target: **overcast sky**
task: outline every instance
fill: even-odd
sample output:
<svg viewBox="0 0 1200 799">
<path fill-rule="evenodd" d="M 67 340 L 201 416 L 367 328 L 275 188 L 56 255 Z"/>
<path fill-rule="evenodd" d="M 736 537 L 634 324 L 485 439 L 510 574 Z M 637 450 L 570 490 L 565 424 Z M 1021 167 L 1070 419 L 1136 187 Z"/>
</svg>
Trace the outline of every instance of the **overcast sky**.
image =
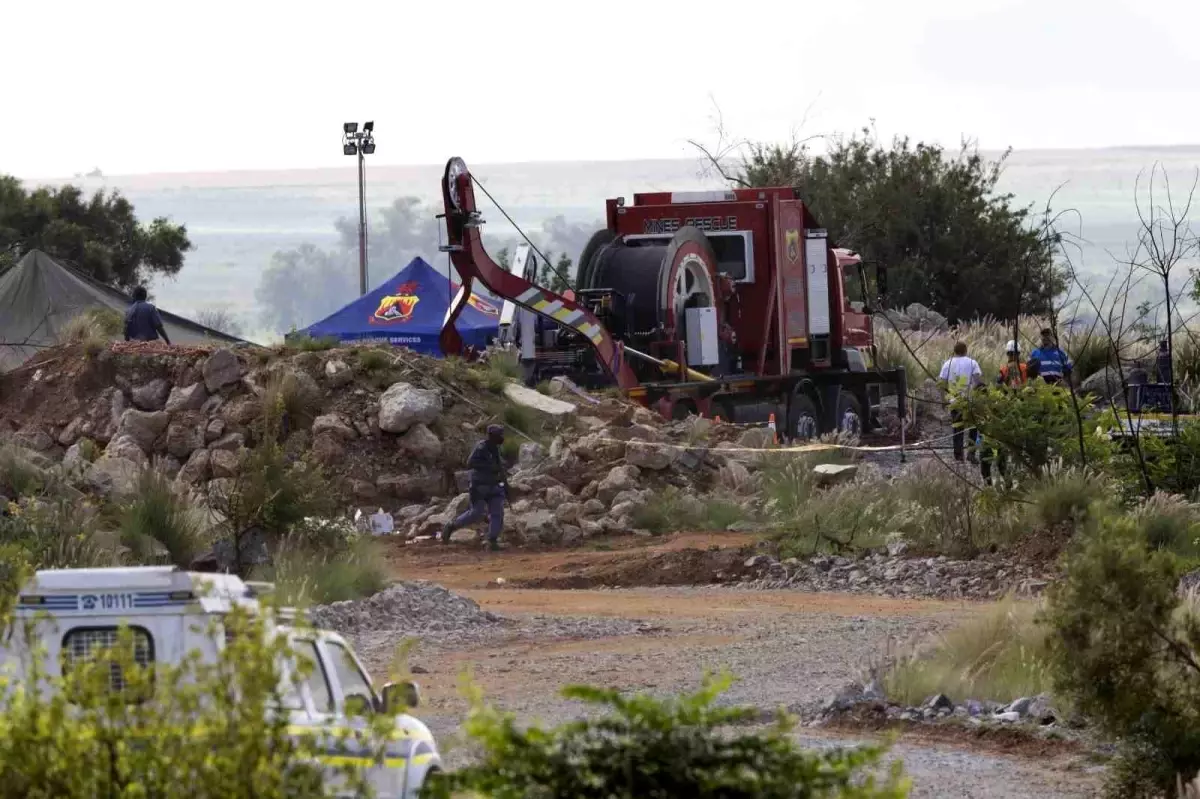
<svg viewBox="0 0 1200 799">
<path fill-rule="evenodd" d="M 106 174 L 343 166 L 339 131 L 343 120 L 375 120 L 378 163 L 438 163 L 457 153 L 472 162 L 690 157 L 689 136 L 714 141 L 714 107 L 722 109 L 726 127 L 738 137 L 782 138 L 802 123 L 804 134 L 851 130 L 874 119 L 881 134 L 903 133 L 952 145 L 969 135 L 987 149 L 1196 143 L 1200 138 L 1200 49 L 1192 43 L 1200 24 L 1200 3 L 1186 0 L 882 0 L 687 2 L 605 0 L 474 2 L 331 2 L 59 0 L 0 4 L 6 71 L 0 129 L 0 170 L 26 177 L 62 177 L 99 166 Z"/>
</svg>

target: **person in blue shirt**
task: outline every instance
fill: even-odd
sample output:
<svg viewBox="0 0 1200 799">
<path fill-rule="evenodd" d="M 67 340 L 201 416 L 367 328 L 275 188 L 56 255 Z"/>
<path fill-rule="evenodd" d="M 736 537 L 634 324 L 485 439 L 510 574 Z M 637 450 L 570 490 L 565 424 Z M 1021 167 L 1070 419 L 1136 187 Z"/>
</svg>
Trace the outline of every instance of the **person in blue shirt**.
<svg viewBox="0 0 1200 799">
<path fill-rule="evenodd" d="M 160 337 L 169 345 L 171 344 L 158 310 L 152 303 L 148 302 L 147 290 L 143 286 L 139 286 L 134 289 L 133 296 L 133 302 L 128 309 L 125 317 L 124 336 L 125 341 L 154 341 Z"/>
<path fill-rule="evenodd" d="M 507 496 L 507 476 L 501 452 L 504 441 L 504 427 L 497 424 L 488 425 L 486 438 L 478 443 L 467 462 L 470 473 L 469 495 L 470 505 L 461 515 L 445 523 L 442 529 L 440 539 L 442 543 L 449 543 L 451 534 L 456 530 L 487 516 L 489 521 L 487 538 L 490 551 L 499 551 L 499 538 L 504 524 L 504 503 Z"/>
<path fill-rule="evenodd" d="M 1033 350 L 1030 356 L 1030 361 L 1036 361 L 1038 365 L 1038 372 L 1044 381 L 1051 384 L 1057 384 L 1071 375 L 1073 364 L 1068 354 L 1057 345 L 1050 328 L 1041 330 L 1041 346 Z"/>
</svg>

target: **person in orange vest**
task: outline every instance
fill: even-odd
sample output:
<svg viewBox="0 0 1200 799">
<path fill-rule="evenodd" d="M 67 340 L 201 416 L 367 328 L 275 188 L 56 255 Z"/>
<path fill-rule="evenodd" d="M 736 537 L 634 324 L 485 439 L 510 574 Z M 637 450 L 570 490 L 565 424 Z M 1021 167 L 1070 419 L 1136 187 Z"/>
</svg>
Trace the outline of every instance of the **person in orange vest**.
<svg viewBox="0 0 1200 799">
<path fill-rule="evenodd" d="M 1020 361 L 1019 346 L 1015 340 L 1009 340 L 1005 346 L 1006 363 L 1000 367 L 997 382 L 1001 385 L 1011 387 L 1022 387 L 1028 382 L 1028 372 L 1026 364 Z"/>
<path fill-rule="evenodd" d="M 1009 340 L 1005 347 L 1006 362 L 1000 367 L 997 378 L 997 384 L 1004 388 L 1020 388 L 1026 385 L 1029 379 L 1027 365 L 1021 362 L 1018 343 L 1014 340 Z M 991 442 L 984 443 L 981 439 L 980 444 L 981 455 L 980 460 L 981 476 L 987 484 L 992 485 L 992 465 L 995 464 L 1002 480 L 1006 474 L 1006 458 L 1003 449 Z"/>
</svg>

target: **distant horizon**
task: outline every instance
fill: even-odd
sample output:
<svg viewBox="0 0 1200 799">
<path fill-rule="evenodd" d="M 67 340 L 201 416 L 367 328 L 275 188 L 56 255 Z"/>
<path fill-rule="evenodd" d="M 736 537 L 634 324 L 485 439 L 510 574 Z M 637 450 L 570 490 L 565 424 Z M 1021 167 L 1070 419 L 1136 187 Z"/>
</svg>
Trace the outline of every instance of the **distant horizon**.
<svg viewBox="0 0 1200 799">
<path fill-rule="evenodd" d="M 225 175 L 246 177 L 258 175 L 286 173 L 339 173 L 356 171 L 356 166 L 303 166 L 272 168 L 243 168 L 173 171 L 106 173 L 101 166 L 95 165 L 86 172 L 82 171 L 68 176 L 17 177 L 24 183 L 60 183 L 83 179 L 94 180 L 153 178 L 183 178 L 191 176 L 218 176 Z M 676 163 L 689 161 L 704 162 L 705 155 L 698 153 L 693 156 L 668 157 L 551 159 L 475 162 L 484 167 L 578 165 L 623 163 L 628 164 Z M 1061 147 L 1011 148 L 1012 154 L 1024 154 L 1099 153 L 1125 151 L 1170 152 L 1200 148 L 1200 142 L 1172 144 L 1125 144 L 1094 147 Z M 399 162 L 373 163 L 372 159 L 367 159 L 368 176 L 372 170 L 442 168 L 446 162 Z M 979 148 L 983 155 L 996 155 L 1004 153 L 1005 149 Z M 88 173 L 95 170 L 102 172 L 98 177 Z M 951 151 L 955 148 L 941 144 L 944 150 Z M 470 159 L 460 155 L 471 165 Z"/>
</svg>

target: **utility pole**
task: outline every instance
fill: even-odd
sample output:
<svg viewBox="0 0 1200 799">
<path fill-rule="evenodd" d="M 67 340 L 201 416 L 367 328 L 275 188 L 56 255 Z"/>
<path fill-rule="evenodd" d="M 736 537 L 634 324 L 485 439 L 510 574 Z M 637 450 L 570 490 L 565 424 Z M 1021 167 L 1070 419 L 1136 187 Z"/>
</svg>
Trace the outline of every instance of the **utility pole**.
<svg viewBox="0 0 1200 799">
<path fill-rule="evenodd" d="M 359 261 L 360 295 L 365 295 L 368 289 L 367 242 L 365 200 L 365 155 L 375 153 L 375 144 L 373 138 L 374 121 L 368 121 L 363 124 L 363 131 L 358 131 L 358 123 L 348 122 L 343 124 L 343 153 L 348 156 L 358 156 L 359 221 Z"/>
</svg>

